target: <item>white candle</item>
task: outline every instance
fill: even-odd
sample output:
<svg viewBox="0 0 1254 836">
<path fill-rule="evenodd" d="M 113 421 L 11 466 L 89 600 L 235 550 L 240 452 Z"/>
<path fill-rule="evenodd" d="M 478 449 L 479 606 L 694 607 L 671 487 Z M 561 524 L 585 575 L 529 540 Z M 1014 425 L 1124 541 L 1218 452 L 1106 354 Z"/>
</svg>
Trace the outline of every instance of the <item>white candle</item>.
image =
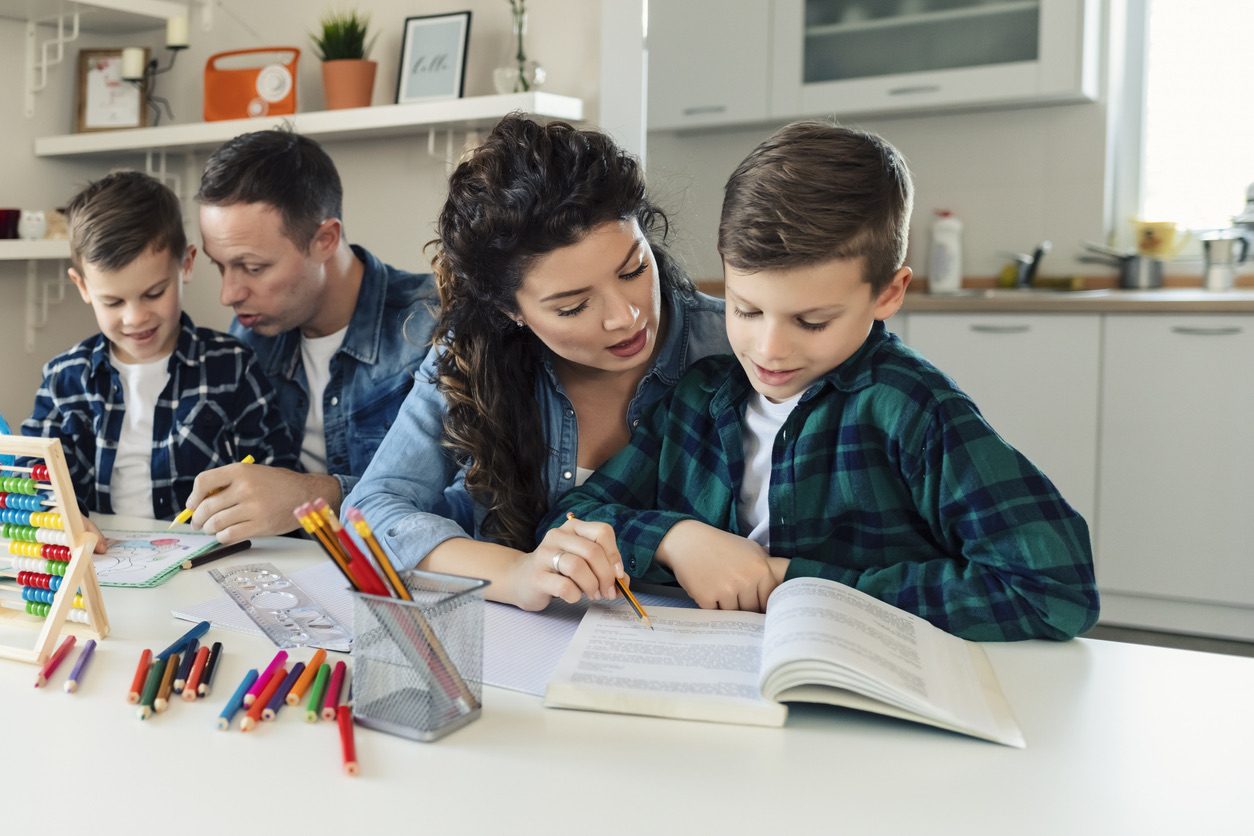
<svg viewBox="0 0 1254 836">
<path fill-rule="evenodd" d="M 186 14 L 173 17 L 167 19 L 166 45 L 167 49 L 184 48 L 188 46 L 188 18 Z"/>
<path fill-rule="evenodd" d="M 128 80 L 140 80 L 144 78 L 145 72 L 145 49 L 136 47 L 122 49 L 122 78 Z"/>
</svg>

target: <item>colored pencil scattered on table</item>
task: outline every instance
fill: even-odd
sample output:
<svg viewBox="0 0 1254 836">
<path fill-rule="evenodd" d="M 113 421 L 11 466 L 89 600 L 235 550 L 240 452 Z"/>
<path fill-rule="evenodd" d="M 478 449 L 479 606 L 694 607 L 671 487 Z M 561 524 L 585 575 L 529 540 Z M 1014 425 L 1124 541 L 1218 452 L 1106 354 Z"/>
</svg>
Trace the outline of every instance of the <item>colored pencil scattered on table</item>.
<svg viewBox="0 0 1254 836">
<path fill-rule="evenodd" d="M 290 706 L 295 706 L 300 702 L 326 658 L 326 650 L 318 649 L 306 666 L 300 677 L 295 681 L 285 697 L 286 703 Z"/>
<path fill-rule="evenodd" d="M 195 701 L 198 695 L 197 687 L 207 660 L 210 654 L 210 647 L 202 645 L 197 649 L 194 660 L 187 675 L 182 694 L 184 701 Z"/>
<path fill-rule="evenodd" d="M 159 689 L 162 678 L 167 667 L 167 659 L 158 659 L 150 665 L 147 671 L 145 682 L 137 714 L 140 720 L 145 720 L 152 715 L 155 709 L 155 699 Z"/>
<path fill-rule="evenodd" d="M 272 672 L 268 680 L 249 708 L 245 716 L 241 721 L 241 731 L 247 732 L 252 730 L 261 719 L 262 712 L 273 695 L 278 689 L 287 675 L 287 670 L 283 667 L 279 667 Z"/>
<path fill-rule="evenodd" d="M 152 653 L 151 649 L 144 649 L 142 653 L 131 684 L 127 699 L 129 704 L 139 704 L 141 696 L 152 658 Z"/>
<path fill-rule="evenodd" d="M 184 648 L 190 646 L 191 642 L 198 639 L 208 631 L 210 627 L 210 622 L 206 621 L 201 621 L 191 628 L 182 636 L 173 643 L 158 654 L 156 659 L 164 659 L 172 653 L 184 650 Z"/>
<path fill-rule="evenodd" d="M 280 650 L 263 671 L 258 679 L 246 693 L 243 702 L 243 707 L 251 707 L 269 682 L 274 672 L 284 665 L 288 657 L 287 651 Z"/>
<path fill-rule="evenodd" d="M 352 709 L 347 705 L 339 705 L 336 714 L 340 735 L 344 772 L 349 775 L 357 775 L 359 770 L 355 749 L 353 726 Z"/>
<path fill-rule="evenodd" d="M 195 659 L 199 645 L 199 640 L 193 640 L 188 644 L 186 649 L 182 654 L 182 660 L 173 680 L 173 692 L 181 694 Z"/>
<path fill-rule="evenodd" d="M 218 727 L 222 730 L 229 730 L 234 716 L 242 708 L 244 695 L 257 679 L 259 675 L 255 668 L 248 671 L 220 714 L 218 721 Z"/>
<path fill-rule="evenodd" d="M 66 637 L 45 663 L 38 675 L 34 685 L 37 689 L 47 683 L 49 679 L 60 665 L 76 642 L 76 637 L 71 634 Z"/>
<path fill-rule="evenodd" d="M 78 656 L 64 688 L 67 693 L 74 693 L 77 689 L 80 682 L 93 655 L 96 645 L 96 640 L 89 639 Z"/>
<path fill-rule="evenodd" d="M 168 707 L 175 672 L 179 664 L 180 658 L 178 653 L 172 653 L 167 658 L 157 694 L 153 704 L 153 709 L 158 713 L 165 711 Z"/>
<path fill-rule="evenodd" d="M 319 719 L 321 706 L 328 681 L 330 677 L 331 665 L 324 663 L 319 666 L 312 688 L 307 706 L 306 717 L 307 722 L 314 723 Z"/>
<path fill-rule="evenodd" d="M 306 666 L 305 662 L 296 662 L 292 668 L 287 674 L 278 688 L 271 696 L 262 712 L 262 719 L 266 721 L 274 720 L 285 703 L 285 699 L 292 686 L 303 672 Z"/>
<path fill-rule="evenodd" d="M 208 697 L 211 692 L 212 681 L 224 648 L 219 640 L 212 645 L 207 662 L 197 682 L 196 689 L 199 697 Z"/>
<path fill-rule="evenodd" d="M 340 702 L 340 696 L 346 674 L 346 664 L 342 661 L 338 661 L 335 665 L 327 687 L 324 699 L 322 715 L 323 719 L 330 720 L 336 720 L 336 710 Z"/>
</svg>

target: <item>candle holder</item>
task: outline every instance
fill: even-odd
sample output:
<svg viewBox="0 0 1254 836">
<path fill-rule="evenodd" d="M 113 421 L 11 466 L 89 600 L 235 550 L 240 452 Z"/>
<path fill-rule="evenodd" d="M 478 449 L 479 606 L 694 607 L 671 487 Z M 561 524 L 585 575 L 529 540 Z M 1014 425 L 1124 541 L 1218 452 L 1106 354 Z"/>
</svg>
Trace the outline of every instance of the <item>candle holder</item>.
<svg viewBox="0 0 1254 836">
<path fill-rule="evenodd" d="M 143 65 L 140 72 L 136 74 L 133 67 L 126 66 L 134 61 L 128 61 L 126 53 L 131 50 L 124 50 L 123 63 L 123 80 L 130 82 L 139 88 L 153 115 L 153 126 L 159 125 L 163 109 L 172 121 L 175 117 L 168 99 L 156 95 L 156 76 L 169 72 L 175 64 L 179 52 L 187 47 L 183 45 L 167 45 L 166 49 L 171 53 L 169 63 L 161 68 L 157 58 L 153 58 Z"/>
</svg>

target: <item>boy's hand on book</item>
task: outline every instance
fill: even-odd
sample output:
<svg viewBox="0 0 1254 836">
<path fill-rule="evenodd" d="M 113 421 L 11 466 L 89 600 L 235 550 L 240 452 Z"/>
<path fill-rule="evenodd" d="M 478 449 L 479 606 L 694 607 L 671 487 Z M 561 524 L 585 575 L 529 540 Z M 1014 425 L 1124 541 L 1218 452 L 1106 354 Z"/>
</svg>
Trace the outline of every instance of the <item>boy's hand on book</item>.
<svg viewBox="0 0 1254 836">
<path fill-rule="evenodd" d="M 674 525 L 660 543 L 656 558 L 673 573 L 680 584 L 701 608 L 764 612 L 768 597 L 778 584 L 765 550 L 755 542 L 694 520 L 686 520 Z"/>
<path fill-rule="evenodd" d="M 515 589 L 514 600 L 524 610 L 542 610 L 555 597 L 570 603 L 575 603 L 585 596 L 593 600 L 612 599 L 618 596 L 615 577 L 623 577 L 622 559 L 617 547 L 613 529 L 606 524 L 569 519 L 559 528 L 548 531 L 539 546 L 516 564 L 512 580 Z"/>
<path fill-rule="evenodd" d="M 299 473 L 287 469 L 254 464 L 235 463 L 203 472 L 197 477 L 186 505 L 195 509 L 191 522 L 193 526 L 216 535 L 220 543 L 231 544 L 245 539 L 283 534 L 297 527 L 291 509 L 318 497 L 324 497 L 337 512 L 342 497 L 338 480 L 329 475 Z"/>
</svg>

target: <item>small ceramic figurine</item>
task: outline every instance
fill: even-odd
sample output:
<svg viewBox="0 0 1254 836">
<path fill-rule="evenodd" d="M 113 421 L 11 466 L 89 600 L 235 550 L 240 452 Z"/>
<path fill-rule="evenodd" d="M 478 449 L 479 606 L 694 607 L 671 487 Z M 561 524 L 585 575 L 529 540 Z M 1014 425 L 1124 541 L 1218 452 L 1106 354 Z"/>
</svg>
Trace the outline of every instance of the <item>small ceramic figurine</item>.
<svg viewBox="0 0 1254 836">
<path fill-rule="evenodd" d="M 22 210 L 18 226 L 18 234 L 20 238 L 27 240 L 38 240 L 44 237 L 47 227 L 46 217 L 43 210 Z"/>
</svg>

